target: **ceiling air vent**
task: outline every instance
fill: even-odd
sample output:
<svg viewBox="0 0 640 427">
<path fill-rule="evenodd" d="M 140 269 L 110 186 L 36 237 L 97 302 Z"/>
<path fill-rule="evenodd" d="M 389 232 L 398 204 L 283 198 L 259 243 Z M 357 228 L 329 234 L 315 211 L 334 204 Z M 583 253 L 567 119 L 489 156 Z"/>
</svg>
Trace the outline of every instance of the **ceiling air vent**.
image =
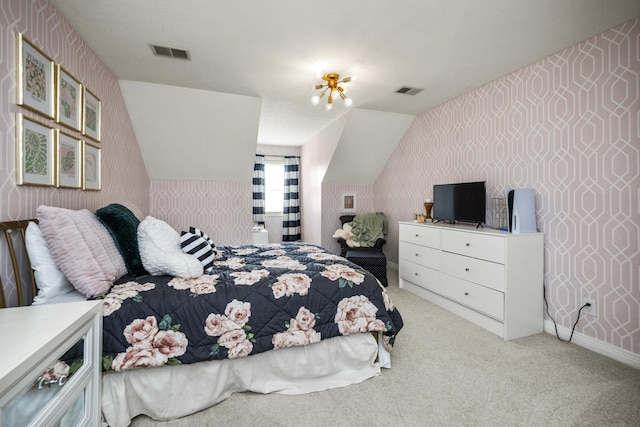
<svg viewBox="0 0 640 427">
<path fill-rule="evenodd" d="M 410 95 L 415 95 L 419 93 L 425 89 L 416 88 L 405 86 L 404 86 L 395 91 L 395 93 Z"/>
<path fill-rule="evenodd" d="M 179 59 L 190 60 L 190 53 L 186 50 L 167 47 L 155 45 L 151 45 L 152 50 L 155 56 L 160 56 L 169 57 Z"/>
</svg>

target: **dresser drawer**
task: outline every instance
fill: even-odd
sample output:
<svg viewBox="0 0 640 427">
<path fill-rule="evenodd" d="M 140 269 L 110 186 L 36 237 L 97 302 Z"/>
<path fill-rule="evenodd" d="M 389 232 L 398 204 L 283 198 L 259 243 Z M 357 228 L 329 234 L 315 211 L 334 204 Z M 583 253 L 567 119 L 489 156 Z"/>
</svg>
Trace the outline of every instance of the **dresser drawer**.
<svg viewBox="0 0 640 427">
<path fill-rule="evenodd" d="M 476 233 L 454 231 L 450 230 L 442 230 L 442 249 L 446 251 L 504 264 L 505 260 L 505 239 L 502 237 Z"/>
<path fill-rule="evenodd" d="M 498 291 L 504 292 L 505 288 L 505 280 L 504 265 L 492 262 L 451 253 L 447 252 L 443 252 L 441 262 L 441 271 L 450 275 L 494 289 Z"/>
<path fill-rule="evenodd" d="M 401 278 L 432 292 L 439 293 L 440 283 L 440 273 L 437 271 L 408 261 L 401 258 L 399 264 L 400 276 Z"/>
<path fill-rule="evenodd" d="M 440 260 L 441 252 L 437 249 L 432 248 L 410 243 L 406 243 L 400 246 L 399 251 L 399 258 L 408 261 L 436 270 L 440 270 Z"/>
<path fill-rule="evenodd" d="M 466 281 L 456 277 L 443 274 L 442 283 L 440 287 L 440 293 L 444 296 L 457 302 L 501 321 L 504 321 L 504 293 L 496 291 L 474 283 Z"/>
<path fill-rule="evenodd" d="M 440 249 L 440 242 L 441 230 L 434 228 L 422 225 L 400 224 L 399 231 L 399 235 L 400 241 L 412 243 L 419 245 Z"/>
</svg>

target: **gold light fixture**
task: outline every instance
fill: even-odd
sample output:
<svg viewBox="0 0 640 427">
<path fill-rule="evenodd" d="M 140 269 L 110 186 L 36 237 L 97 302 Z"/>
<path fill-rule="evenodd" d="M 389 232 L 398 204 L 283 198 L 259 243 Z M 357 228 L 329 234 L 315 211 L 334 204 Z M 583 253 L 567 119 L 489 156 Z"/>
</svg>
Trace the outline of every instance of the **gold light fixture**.
<svg viewBox="0 0 640 427">
<path fill-rule="evenodd" d="M 352 105 L 353 101 L 345 95 L 346 90 L 338 84 L 343 83 L 348 83 L 355 79 L 355 77 L 346 77 L 341 80 L 338 74 L 334 73 L 323 75 L 322 78 L 326 83 L 318 84 L 314 88 L 321 91 L 318 94 L 312 97 L 311 101 L 313 105 L 318 105 L 322 97 L 328 92 L 329 92 L 326 108 L 327 111 L 332 108 L 334 98 L 340 97 L 344 102 L 344 106 L 349 107 Z"/>
</svg>

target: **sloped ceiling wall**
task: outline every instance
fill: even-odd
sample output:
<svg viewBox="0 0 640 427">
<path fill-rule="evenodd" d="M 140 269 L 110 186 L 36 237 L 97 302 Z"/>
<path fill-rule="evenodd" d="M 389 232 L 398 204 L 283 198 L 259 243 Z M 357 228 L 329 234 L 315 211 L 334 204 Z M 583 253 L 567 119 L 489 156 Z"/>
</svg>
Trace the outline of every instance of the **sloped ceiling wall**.
<svg viewBox="0 0 640 427">
<path fill-rule="evenodd" d="M 147 171 L 151 180 L 251 181 L 261 106 L 260 98 L 163 85 L 120 80 L 120 86 L 139 144 Z"/>
<path fill-rule="evenodd" d="M 411 115 L 360 109 L 353 109 L 344 128 L 323 181 L 326 184 L 373 184 L 396 148 L 415 116 Z"/>
</svg>

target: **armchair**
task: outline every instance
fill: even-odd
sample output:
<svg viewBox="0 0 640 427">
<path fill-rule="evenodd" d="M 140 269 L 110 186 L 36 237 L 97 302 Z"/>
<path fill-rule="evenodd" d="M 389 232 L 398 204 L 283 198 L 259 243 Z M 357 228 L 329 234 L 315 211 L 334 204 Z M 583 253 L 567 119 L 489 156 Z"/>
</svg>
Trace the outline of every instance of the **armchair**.
<svg viewBox="0 0 640 427">
<path fill-rule="evenodd" d="M 386 270 L 386 266 L 387 260 L 382 249 L 387 240 L 378 237 L 373 246 L 369 247 L 364 246 L 356 247 L 349 246 L 344 238 L 338 238 L 337 240 L 341 248 L 339 255 L 360 266 L 374 275 L 384 286 L 388 285 Z M 347 223 L 353 222 L 356 215 L 343 215 L 339 217 L 343 226 Z M 386 218 L 383 220 L 386 222 Z"/>
</svg>

